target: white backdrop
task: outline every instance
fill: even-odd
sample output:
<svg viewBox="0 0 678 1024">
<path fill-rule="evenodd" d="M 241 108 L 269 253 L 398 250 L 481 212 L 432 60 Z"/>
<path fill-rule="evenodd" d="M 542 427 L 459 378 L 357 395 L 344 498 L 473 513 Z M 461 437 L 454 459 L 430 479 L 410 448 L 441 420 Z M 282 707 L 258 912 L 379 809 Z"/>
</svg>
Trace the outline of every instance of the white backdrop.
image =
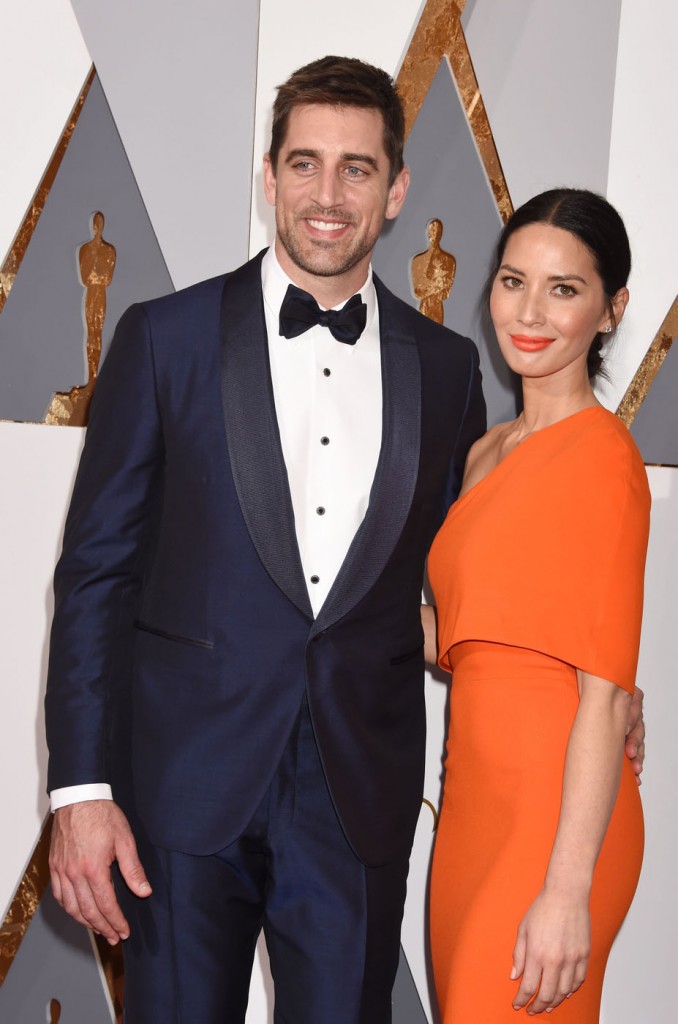
<svg viewBox="0 0 678 1024">
<path fill-rule="evenodd" d="M 0 478 L 3 482 L 3 499 L 0 503 L 1 574 L 0 579 L 0 621 L 3 635 L 0 645 L 0 719 L 3 739 L 0 745 L 0 774 L 3 841 L 0 845 L 0 898 L 3 914 L 23 873 L 49 805 L 45 791 L 46 758 L 42 701 L 47 652 L 47 635 L 52 612 L 51 573 L 59 548 L 65 511 L 83 438 L 81 428 L 63 429 L 0 422 Z"/>
</svg>

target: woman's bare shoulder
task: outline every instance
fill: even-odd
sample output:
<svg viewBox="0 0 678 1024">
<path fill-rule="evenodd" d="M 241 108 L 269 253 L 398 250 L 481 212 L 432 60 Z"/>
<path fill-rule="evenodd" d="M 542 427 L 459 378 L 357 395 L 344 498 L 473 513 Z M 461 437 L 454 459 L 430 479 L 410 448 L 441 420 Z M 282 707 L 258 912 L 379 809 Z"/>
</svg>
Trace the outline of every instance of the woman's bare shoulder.
<svg viewBox="0 0 678 1024">
<path fill-rule="evenodd" d="M 513 421 L 494 425 L 470 447 L 467 457 L 461 491 L 462 494 L 473 486 L 500 461 L 503 445 L 507 435 L 513 426 Z"/>
<path fill-rule="evenodd" d="M 467 469 L 471 468 L 476 461 L 483 458 L 496 449 L 501 447 L 507 435 L 514 425 L 514 421 L 497 424 L 492 427 L 470 447 L 467 457 Z"/>
</svg>

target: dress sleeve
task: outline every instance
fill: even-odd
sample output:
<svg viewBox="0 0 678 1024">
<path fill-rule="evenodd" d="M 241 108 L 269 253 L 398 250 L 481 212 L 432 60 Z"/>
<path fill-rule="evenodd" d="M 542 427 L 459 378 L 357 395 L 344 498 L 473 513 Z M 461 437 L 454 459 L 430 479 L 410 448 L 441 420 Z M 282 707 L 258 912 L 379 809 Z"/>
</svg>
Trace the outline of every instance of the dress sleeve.
<svg viewBox="0 0 678 1024">
<path fill-rule="evenodd" d="M 578 614 L 587 617 L 580 627 L 581 651 L 573 651 L 573 662 L 578 668 L 611 681 L 629 691 L 633 691 L 637 667 L 642 617 L 644 576 L 649 529 L 650 498 L 646 472 L 632 441 L 630 445 L 611 444 L 602 449 L 598 457 L 589 460 L 582 475 L 582 500 L 588 515 L 580 521 L 580 535 L 588 530 L 589 565 L 578 565 L 583 590 Z"/>
<path fill-rule="evenodd" d="M 632 691 L 635 682 L 641 626 L 645 559 L 648 540 L 650 497 L 644 464 L 625 426 L 612 414 L 599 409 L 537 433 L 456 503 L 434 543 L 429 561 L 429 574 L 438 606 L 440 662 L 443 667 L 451 665 L 450 650 L 455 644 L 469 640 L 495 642 L 538 651 Z"/>
</svg>

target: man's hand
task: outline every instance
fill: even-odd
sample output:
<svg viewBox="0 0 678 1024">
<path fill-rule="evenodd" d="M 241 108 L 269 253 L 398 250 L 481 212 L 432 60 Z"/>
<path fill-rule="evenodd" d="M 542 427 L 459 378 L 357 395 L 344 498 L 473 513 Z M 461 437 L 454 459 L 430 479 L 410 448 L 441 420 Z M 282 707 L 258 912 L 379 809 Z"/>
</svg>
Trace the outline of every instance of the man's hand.
<svg viewBox="0 0 678 1024">
<path fill-rule="evenodd" d="M 638 785 L 642 785 L 641 774 L 643 770 L 645 752 L 645 729 L 643 717 L 643 707 L 644 693 L 640 688 L 635 687 L 629 707 L 627 730 L 625 745 L 625 751 L 630 760 L 637 779 Z"/>
<path fill-rule="evenodd" d="M 151 895 L 151 888 L 137 854 L 136 845 L 127 820 L 118 806 L 110 800 L 95 800 L 67 805 L 54 813 L 49 862 L 53 892 L 57 901 L 75 920 L 102 935 L 112 945 L 129 936 L 129 927 L 116 898 L 111 878 L 110 867 L 115 860 L 128 887 L 138 898 Z"/>
</svg>

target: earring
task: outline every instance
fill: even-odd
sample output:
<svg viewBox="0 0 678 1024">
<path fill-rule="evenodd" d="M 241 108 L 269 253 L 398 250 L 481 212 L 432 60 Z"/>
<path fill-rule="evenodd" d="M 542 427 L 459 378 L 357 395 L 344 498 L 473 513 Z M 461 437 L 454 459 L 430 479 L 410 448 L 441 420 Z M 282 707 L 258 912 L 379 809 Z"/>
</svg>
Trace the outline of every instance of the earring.
<svg viewBox="0 0 678 1024">
<path fill-rule="evenodd" d="M 608 323 L 605 328 L 605 333 L 608 334 L 612 332 L 612 326 Z"/>
</svg>

